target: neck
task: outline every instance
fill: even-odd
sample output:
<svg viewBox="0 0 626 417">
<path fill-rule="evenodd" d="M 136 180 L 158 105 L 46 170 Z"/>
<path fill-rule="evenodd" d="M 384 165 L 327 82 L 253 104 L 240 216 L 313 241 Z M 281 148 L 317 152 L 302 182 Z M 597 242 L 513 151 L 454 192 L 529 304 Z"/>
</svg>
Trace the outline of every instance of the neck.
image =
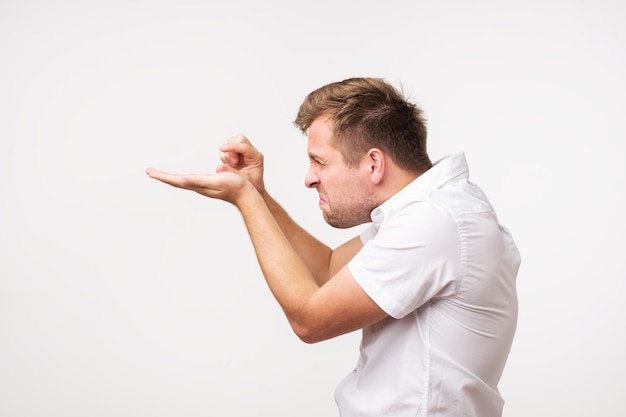
<svg viewBox="0 0 626 417">
<path fill-rule="evenodd" d="M 424 172 L 417 173 L 404 170 L 393 164 L 388 164 L 386 168 L 385 176 L 379 184 L 379 197 L 384 201 L 385 201 L 400 191 L 422 174 Z"/>
</svg>

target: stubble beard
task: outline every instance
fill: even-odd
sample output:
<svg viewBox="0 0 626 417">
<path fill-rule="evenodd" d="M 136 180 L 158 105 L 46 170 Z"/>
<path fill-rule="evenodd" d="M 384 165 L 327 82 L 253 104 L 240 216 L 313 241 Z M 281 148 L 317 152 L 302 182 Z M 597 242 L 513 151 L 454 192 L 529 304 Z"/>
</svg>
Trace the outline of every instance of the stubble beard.
<svg viewBox="0 0 626 417">
<path fill-rule="evenodd" d="M 369 198 L 367 198 L 358 204 L 354 203 L 344 207 L 335 208 L 329 212 L 323 212 L 324 219 L 330 226 L 341 229 L 345 229 L 371 222 L 371 213 L 379 204 Z"/>
</svg>

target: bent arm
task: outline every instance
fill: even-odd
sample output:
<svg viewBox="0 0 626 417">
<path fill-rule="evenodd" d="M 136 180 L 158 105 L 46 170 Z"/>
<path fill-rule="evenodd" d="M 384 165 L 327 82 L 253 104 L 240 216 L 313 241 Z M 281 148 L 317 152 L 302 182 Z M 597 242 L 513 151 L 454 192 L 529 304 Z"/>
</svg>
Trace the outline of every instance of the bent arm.
<svg viewBox="0 0 626 417">
<path fill-rule="evenodd" d="M 221 168 L 216 175 L 177 175 L 150 168 L 146 171 L 149 176 L 172 186 L 190 190 L 212 198 L 218 198 L 234 204 L 241 212 L 266 282 L 285 314 L 295 333 L 305 342 L 311 343 L 334 337 L 372 324 L 386 317 L 386 313 L 371 299 L 352 277 L 346 264 L 362 246 L 358 236 L 333 251 L 318 241 L 296 224 L 279 205 L 270 199 L 268 205 L 255 186 L 234 170 Z"/>
<path fill-rule="evenodd" d="M 295 333 L 305 342 L 312 343 L 327 339 L 359 329 L 383 319 L 387 315 L 363 290 L 352 277 L 345 263 L 352 257 L 361 244 L 358 238 L 353 239 L 340 247 L 333 256 L 331 250 L 321 243 L 314 243 L 314 250 L 305 249 L 304 245 L 311 243 L 314 239 L 292 221 L 287 221 L 285 231 L 279 225 L 280 220 L 285 224 L 285 210 L 279 210 L 278 218 L 258 192 L 247 192 L 236 204 L 241 213 L 253 245 L 258 261 L 269 288 L 280 305 Z M 321 285 L 303 258 L 297 251 L 296 247 L 310 255 L 318 251 L 326 257 L 322 265 L 328 265 L 324 276 L 329 277 Z M 291 234 L 294 242 L 289 241 L 286 234 Z"/>
</svg>

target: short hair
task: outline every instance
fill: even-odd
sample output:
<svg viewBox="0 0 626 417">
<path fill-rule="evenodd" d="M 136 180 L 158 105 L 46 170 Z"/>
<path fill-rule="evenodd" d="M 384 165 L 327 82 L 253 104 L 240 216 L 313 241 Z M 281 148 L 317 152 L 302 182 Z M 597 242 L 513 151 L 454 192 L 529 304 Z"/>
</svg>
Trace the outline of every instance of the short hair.
<svg viewBox="0 0 626 417">
<path fill-rule="evenodd" d="M 423 111 L 416 105 L 408 101 L 400 91 L 381 78 L 351 78 L 325 85 L 308 94 L 301 105 L 294 123 L 305 135 L 313 121 L 321 117 L 328 118 L 333 126 L 333 145 L 337 147 L 349 166 L 356 166 L 367 151 L 373 147 L 379 148 L 390 156 L 398 166 L 411 172 L 421 173 L 432 166 L 426 150 L 427 129 Z"/>
</svg>

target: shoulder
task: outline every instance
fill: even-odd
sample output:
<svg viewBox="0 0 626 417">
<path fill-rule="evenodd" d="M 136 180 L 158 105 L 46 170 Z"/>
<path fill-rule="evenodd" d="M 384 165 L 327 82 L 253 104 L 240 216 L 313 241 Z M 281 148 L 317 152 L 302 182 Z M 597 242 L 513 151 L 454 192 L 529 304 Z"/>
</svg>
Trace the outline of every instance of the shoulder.
<svg viewBox="0 0 626 417">
<path fill-rule="evenodd" d="M 454 213 L 446 206 L 438 203 L 431 199 L 427 198 L 422 200 L 411 202 L 395 212 L 389 215 L 381 222 L 378 235 L 384 236 L 391 234 L 397 234 L 411 236 L 429 236 L 436 240 L 442 237 L 457 233 L 457 223 Z"/>
</svg>

